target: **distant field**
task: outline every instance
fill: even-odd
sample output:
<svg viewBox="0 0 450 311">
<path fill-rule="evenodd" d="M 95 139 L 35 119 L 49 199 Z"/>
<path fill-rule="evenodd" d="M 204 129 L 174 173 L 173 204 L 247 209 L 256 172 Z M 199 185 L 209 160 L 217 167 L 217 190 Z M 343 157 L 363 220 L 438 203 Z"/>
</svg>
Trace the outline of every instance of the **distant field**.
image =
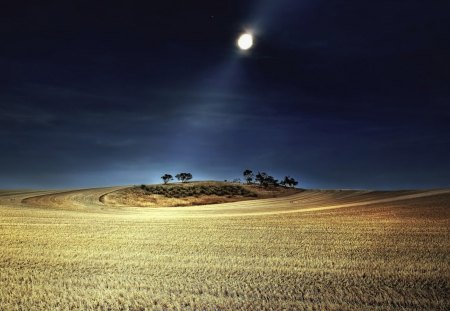
<svg viewBox="0 0 450 311">
<path fill-rule="evenodd" d="M 112 310 L 392 310 L 450 310 L 450 190 L 381 192 L 361 191 L 327 191 L 309 190 L 288 196 L 212 205 L 162 208 L 132 207 L 104 204 L 101 199 L 125 187 L 62 191 L 0 191 L 0 310 L 74 310 L 79 309 Z"/>
</svg>

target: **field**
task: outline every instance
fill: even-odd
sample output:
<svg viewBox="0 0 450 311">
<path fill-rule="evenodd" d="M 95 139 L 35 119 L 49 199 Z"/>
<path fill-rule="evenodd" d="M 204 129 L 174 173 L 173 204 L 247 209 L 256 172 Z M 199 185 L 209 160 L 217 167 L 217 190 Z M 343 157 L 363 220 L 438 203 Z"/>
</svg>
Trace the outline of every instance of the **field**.
<svg viewBox="0 0 450 311">
<path fill-rule="evenodd" d="M 305 310 L 450 310 L 450 190 L 377 192 L 367 191 L 330 191 L 308 190 L 288 196 L 201 206 L 149 208 L 109 205 L 100 199 L 124 189 L 122 187 L 62 191 L 0 191 L 0 310 L 7 310 Z"/>
</svg>

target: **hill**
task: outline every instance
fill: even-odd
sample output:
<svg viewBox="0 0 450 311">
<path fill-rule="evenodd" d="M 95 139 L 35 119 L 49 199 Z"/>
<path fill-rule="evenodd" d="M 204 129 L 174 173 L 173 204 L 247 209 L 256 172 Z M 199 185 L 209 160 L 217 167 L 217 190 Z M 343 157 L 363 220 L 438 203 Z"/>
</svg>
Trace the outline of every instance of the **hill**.
<svg viewBox="0 0 450 311">
<path fill-rule="evenodd" d="M 118 190 L 110 193 L 102 197 L 102 202 L 111 206 L 163 207 L 173 207 L 203 205 L 243 201 L 256 199 L 273 198 L 281 197 L 296 194 L 303 190 L 293 188 L 277 187 L 264 188 L 260 186 L 226 182 L 207 181 L 205 182 L 196 182 L 174 183 L 163 185 L 146 185 L 136 186 Z"/>
</svg>

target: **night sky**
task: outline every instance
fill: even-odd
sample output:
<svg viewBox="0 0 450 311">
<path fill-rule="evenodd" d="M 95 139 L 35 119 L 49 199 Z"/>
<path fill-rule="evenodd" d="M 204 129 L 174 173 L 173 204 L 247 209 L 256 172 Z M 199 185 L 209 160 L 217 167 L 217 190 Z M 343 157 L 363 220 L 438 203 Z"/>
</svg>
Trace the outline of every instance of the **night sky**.
<svg viewBox="0 0 450 311">
<path fill-rule="evenodd" d="M 166 173 L 192 172 L 194 180 L 205 179 L 225 180 L 240 177 L 245 169 L 260 170 L 280 178 L 289 175 L 298 179 L 300 188 L 362 188 L 385 189 L 450 187 L 450 1 L 432 0 L 323 1 L 311 0 L 211 1 L 147 1 L 145 5 L 130 1 L 60 1 L 4 1 L 0 6 L 0 188 L 56 188 L 119 185 L 161 182 L 160 176 Z M 254 33 L 255 46 L 245 54 L 236 47 L 237 36 L 246 31 Z"/>
</svg>

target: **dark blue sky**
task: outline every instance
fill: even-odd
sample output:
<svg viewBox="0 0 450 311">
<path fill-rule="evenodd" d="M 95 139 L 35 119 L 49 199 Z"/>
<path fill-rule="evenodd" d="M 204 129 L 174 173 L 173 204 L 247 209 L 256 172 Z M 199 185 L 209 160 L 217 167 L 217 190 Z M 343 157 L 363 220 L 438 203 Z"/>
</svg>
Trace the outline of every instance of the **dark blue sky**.
<svg viewBox="0 0 450 311">
<path fill-rule="evenodd" d="M 289 174 L 298 179 L 302 187 L 329 188 L 420 188 L 450 187 L 450 1 L 386 1 L 325 1 L 309 0 L 249 1 L 147 1 L 145 5 L 131 1 L 117 3 L 113 1 L 61 1 L 38 1 L 28 4 L 12 1 L 0 7 L 0 188 L 35 187 L 81 187 L 159 182 L 163 173 L 193 172 L 194 179 L 232 179 L 240 176 L 244 169 L 262 170 L 279 178 Z M 234 43 L 238 36 L 245 29 L 255 34 L 255 46 L 249 53 L 241 54 Z"/>
</svg>

